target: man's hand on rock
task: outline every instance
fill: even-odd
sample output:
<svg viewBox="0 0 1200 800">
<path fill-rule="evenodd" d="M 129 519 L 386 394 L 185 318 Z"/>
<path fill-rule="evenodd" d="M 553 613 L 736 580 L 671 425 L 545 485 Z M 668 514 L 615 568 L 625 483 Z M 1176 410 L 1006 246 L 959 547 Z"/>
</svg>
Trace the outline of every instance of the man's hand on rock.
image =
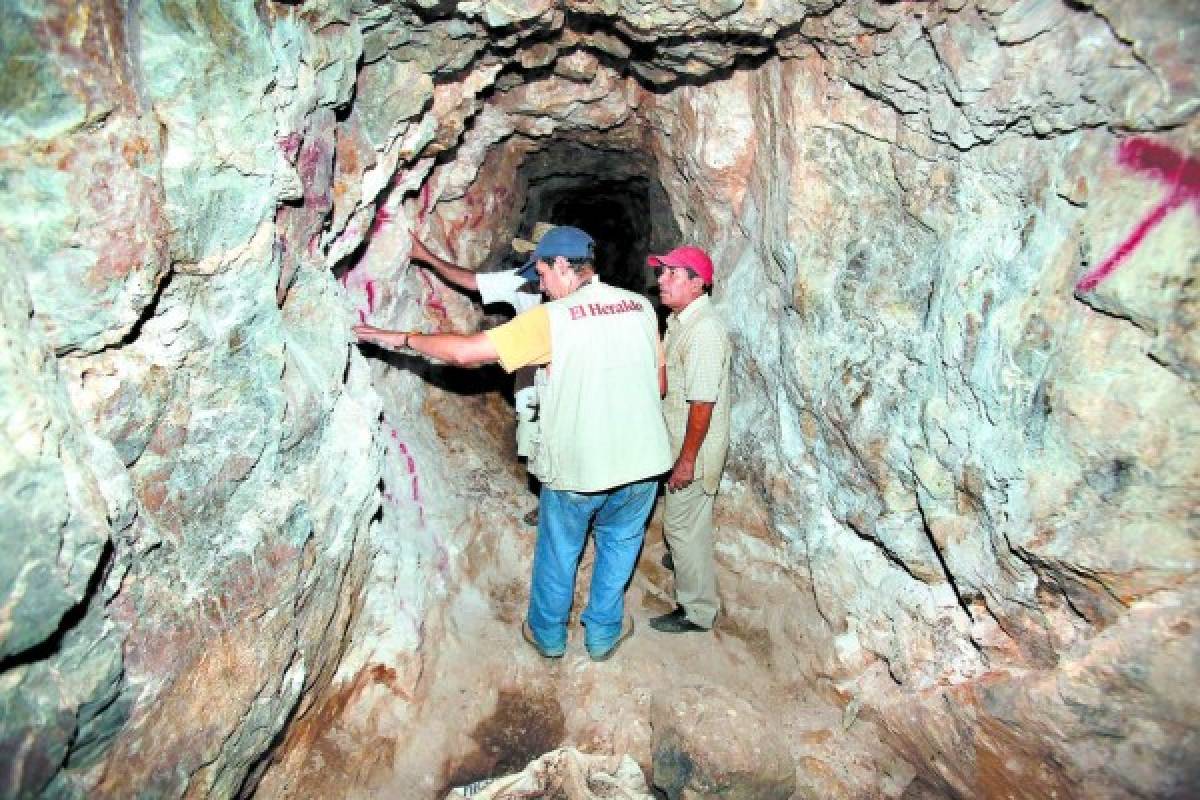
<svg viewBox="0 0 1200 800">
<path fill-rule="evenodd" d="M 397 350 L 408 348 L 409 331 L 392 331 L 365 324 L 353 326 L 352 331 L 359 342 L 372 344 L 389 349 Z"/>
</svg>

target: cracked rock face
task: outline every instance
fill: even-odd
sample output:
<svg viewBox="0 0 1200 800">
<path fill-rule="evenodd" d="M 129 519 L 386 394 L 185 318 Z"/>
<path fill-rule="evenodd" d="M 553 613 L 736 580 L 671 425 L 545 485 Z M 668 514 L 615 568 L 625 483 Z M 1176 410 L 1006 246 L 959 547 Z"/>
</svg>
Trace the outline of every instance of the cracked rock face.
<svg viewBox="0 0 1200 800">
<path fill-rule="evenodd" d="M 745 783 L 814 797 L 1177 797 L 1200 784 L 1197 544 L 1200 206 L 1200 15 L 1187 0 L 1141 5 L 1105 0 L 947 0 L 943 2 L 636 0 L 54 3 L 9 8 L 0 29 L 5 79 L 0 95 L 0 503 L 0 795 L 7 797 L 432 797 L 527 763 L 562 745 L 631 759 L 671 797 L 690 785 L 675 770 L 653 775 L 670 716 L 670 764 L 744 763 L 768 726 L 771 763 Z M 466 373 L 350 345 L 356 320 L 399 329 L 470 331 L 499 320 L 409 261 L 410 231 L 457 264 L 489 270 L 506 262 L 508 241 L 543 219 L 593 230 L 613 281 L 645 291 L 644 256 L 686 242 L 705 246 L 718 266 L 713 298 L 735 341 L 733 449 L 718 501 L 718 573 L 725 610 L 710 638 L 678 643 L 642 629 L 604 668 L 572 655 L 551 669 L 519 642 L 533 538 L 516 520 L 534 503 L 513 455 L 506 379 L 496 370 Z M 628 598 L 637 619 L 670 608 L 670 574 L 659 568 L 656 520 Z M 753 735 L 669 709 L 679 696 L 758 719 Z"/>
</svg>

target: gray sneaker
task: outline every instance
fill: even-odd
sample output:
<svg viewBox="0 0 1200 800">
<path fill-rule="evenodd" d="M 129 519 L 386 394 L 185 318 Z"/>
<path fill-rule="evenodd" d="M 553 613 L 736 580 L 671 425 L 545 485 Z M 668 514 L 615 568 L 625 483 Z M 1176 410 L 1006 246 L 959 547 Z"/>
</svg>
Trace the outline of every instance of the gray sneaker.
<svg viewBox="0 0 1200 800">
<path fill-rule="evenodd" d="M 592 661 L 597 662 L 608 660 L 617 650 L 624 641 L 631 637 L 634 632 L 635 628 L 634 622 L 631 616 L 627 615 L 623 622 L 621 632 L 615 641 L 606 650 L 597 651 L 588 646 L 588 652 Z"/>
<path fill-rule="evenodd" d="M 547 649 L 540 645 L 537 641 L 532 631 L 529 627 L 527 620 L 523 620 L 521 628 L 522 636 L 529 645 L 541 656 L 548 659 L 554 659 L 561 658 L 565 652 L 565 646 L 561 649 L 556 651 Z"/>
</svg>

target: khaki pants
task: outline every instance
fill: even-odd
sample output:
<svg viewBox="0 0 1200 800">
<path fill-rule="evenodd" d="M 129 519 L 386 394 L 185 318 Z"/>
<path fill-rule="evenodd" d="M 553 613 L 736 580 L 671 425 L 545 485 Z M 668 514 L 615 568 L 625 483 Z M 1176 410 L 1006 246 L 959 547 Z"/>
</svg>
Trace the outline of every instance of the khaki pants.
<svg viewBox="0 0 1200 800">
<path fill-rule="evenodd" d="M 705 628 L 712 628 L 719 606 L 714 568 L 714 544 L 713 511 L 715 495 L 706 494 L 698 481 L 683 489 L 664 493 L 664 537 L 669 547 L 674 564 L 676 602 L 685 610 L 687 618 L 695 624 Z"/>
</svg>

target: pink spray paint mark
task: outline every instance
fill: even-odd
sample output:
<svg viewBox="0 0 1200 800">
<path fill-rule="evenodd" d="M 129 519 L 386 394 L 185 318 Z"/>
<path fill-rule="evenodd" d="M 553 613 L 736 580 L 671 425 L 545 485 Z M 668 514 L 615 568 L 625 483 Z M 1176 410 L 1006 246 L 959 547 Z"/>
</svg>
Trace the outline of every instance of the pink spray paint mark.
<svg viewBox="0 0 1200 800">
<path fill-rule="evenodd" d="M 1076 291 L 1090 291 L 1107 278 L 1126 260 L 1152 230 L 1172 211 L 1185 204 L 1192 204 L 1194 211 L 1200 213 L 1200 159 L 1186 156 L 1168 146 L 1143 137 L 1136 137 L 1122 141 L 1118 150 L 1118 164 L 1131 171 L 1140 173 L 1170 187 L 1168 195 L 1145 216 L 1119 246 L 1100 264 L 1084 276 L 1076 285 Z"/>
<path fill-rule="evenodd" d="M 399 453 L 403 458 L 403 464 L 410 478 L 410 486 L 411 500 L 417 506 L 419 524 L 424 527 L 425 521 L 423 504 L 421 498 L 419 476 L 415 460 L 404 442 L 400 441 L 397 430 L 389 424 L 388 428 L 390 437 L 396 444 Z"/>
<path fill-rule="evenodd" d="M 309 140 L 301 150 L 298 166 L 301 176 L 306 182 L 311 180 L 315 173 L 323 158 L 321 143 L 317 140 Z"/>
<path fill-rule="evenodd" d="M 281 137 L 277 138 L 277 143 L 289 162 L 294 163 L 302 140 L 301 134 L 297 132 L 293 132 Z"/>
<path fill-rule="evenodd" d="M 409 474 L 413 476 L 413 489 L 412 491 L 413 501 L 420 502 L 416 465 L 414 459 L 403 442 L 398 442 L 401 455 L 404 457 Z"/>
<path fill-rule="evenodd" d="M 326 150 L 320 140 L 315 139 L 305 142 L 300 151 L 296 169 L 300 175 L 306 206 L 327 206 L 331 202 L 329 178 L 327 166 L 330 162 L 331 154 Z"/>
<path fill-rule="evenodd" d="M 371 230 L 370 235 L 373 236 L 377 234 L 387 225 L 392 222 L 394 215 L 385 207 L 380 207 L 377 211 Z"/>
<path fill-rule="evenodd" d="M 426 183 L 422 185 L 420 192 L 420 209 L 418 213 L 418 222 L 424 222 L 428 212 L 430 203 L 430 184 Z"/>
<path fill-rule="evenodd" d="M 369 313 L 373 313 L 375 306 L 375 282 L 372 280 L 367 280 L 364 286 L 367 298 L 367 309 Z"/>
<path fill-rule="evenodd" d="M 438 313 L 444 318 L 448 318 L 448 312 L 436 288 L 427 274 L 422 269 L 419 273 L 428 290 L 427 296 L 425 300 L 425 305 Z"/>
<path fill-rule="evenodd" d="M 374 312 L 374 281 L 367 270 L 360 264 L 342 274 L 341 283 L 348 292 L 360 291 L 364 292 L 367 302 L 366 308 L 360 305 L 356 309 L 361 322 L 366 325 L 366 315 Z"/>
</svg>

